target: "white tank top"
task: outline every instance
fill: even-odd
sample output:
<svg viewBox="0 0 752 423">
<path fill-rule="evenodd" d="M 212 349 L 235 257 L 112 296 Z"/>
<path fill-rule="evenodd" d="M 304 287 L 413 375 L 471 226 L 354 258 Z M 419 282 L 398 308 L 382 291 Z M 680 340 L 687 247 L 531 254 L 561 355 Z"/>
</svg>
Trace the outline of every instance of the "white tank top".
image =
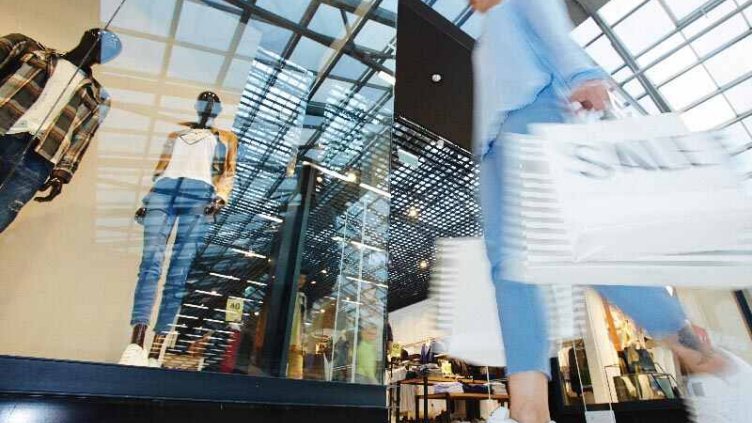
<svg viewBox="0 0 752 423">
<path fill-rule="evenodd" d="M 215 149 L 217 145 L 217 138 L 209 129 L 192 129 L 178 134 L 173 147 L 171 159 L 167 167 L 160 178 L 188 178 L 203 181 L 210 185 L 213 185 L 211 170 L 214 157 Z"/>
<path fill-rule="evenodd" d="M 84 79 L 84 73 L 71 63 L 60 58 L 54 71 L 47 81 L 41 93 L 35 102 L 7 132 L 8 134 L 27 133 L 34 135 L 46 131 L 58 117 L 75 93 Z"/>
</svg>

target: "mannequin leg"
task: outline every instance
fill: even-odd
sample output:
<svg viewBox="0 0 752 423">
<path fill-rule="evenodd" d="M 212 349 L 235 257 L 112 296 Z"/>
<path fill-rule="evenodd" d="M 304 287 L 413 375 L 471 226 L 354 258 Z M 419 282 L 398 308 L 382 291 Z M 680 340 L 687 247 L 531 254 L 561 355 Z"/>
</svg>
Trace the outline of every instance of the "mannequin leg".
<svg viewBox="0 0 752 423">
<path fill-rule="evenodd" d="M 156 333 L 160 334 L 168 332 L 177 314 L 185 293 L 185 285 L 194 259 L 204 240 L 208 226 L 208 219 L 203 213 L 203 209 L 208 203 L 211 191 L 209 186 L 201 182 L 189 180 L 184 180 L 183 192 L 191 193 L 189 198 L 183 197 L 179 200 L 181 211 L 177 219 L 177 231 L 170 263 L 162 295 L 162 299 L 155 329 Z"/>
<path fill-rule="evenodd" d="M 135 344 L 141 346 L 139 347 L 144 347 L 144 342 L 147 329 L 147 325 L 143 324 L 138 324 L 133 326 L 133 330 L 131 340 L 131 344 Z"/>
<path fill-rule="evenodd" d="M 131 322 L 132 326 L 141 325 L 148 325 L 151 315 L 157 292 L 167 242 L 175 222 L 175 214 L 170 206 L 169 197 L 153 191 L 144 202 L 147 208 L 147 214 L 144 220 L 144 245 L 138 280 L 135 291 Z"/>
<path fill-rule="evenodd" d="M 52 170 L 52 164 L 32 151 L 26 151 L 28 142 L 28 135 L 7 135 L 0 138 L 0 234 L 4 231 L 15 219 L 22 208 L 28 203 L 47 180 Z"/>
</svg>

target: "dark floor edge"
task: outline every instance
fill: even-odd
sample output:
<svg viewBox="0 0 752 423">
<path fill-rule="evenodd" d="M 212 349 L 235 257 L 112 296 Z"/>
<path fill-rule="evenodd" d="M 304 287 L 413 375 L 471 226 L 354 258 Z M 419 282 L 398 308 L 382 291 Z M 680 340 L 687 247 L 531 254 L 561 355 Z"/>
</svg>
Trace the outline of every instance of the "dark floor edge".
<svg viewBox="0 0 752 423">
<path fill-rule="evenodd" d="M 364 385 L 237 375 L 195 372 L 121 366 L 117 365 L 4 356 L 0 356 L 0 393 L 145 399 L 258 404 L 268 405 L 385 408 L 385 387 L 378 385 Z"/>
</svg>

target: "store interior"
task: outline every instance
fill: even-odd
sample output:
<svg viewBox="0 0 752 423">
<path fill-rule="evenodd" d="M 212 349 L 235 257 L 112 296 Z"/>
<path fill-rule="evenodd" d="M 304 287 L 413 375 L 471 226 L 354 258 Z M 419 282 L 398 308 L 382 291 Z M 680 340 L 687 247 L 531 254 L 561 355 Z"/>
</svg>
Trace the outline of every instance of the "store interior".
<svg viewBox="0 0 752 423">
<path fill-rule="evenodd" d="M 437 240 L 483 236 L 477 200 L 478 166 L 470 150 L 469 125 L 451 124 L 454 116 L 471 116 L 471 98 L 452 100 L 452 94 L 473 84 L 465 66 L 482 21 L 463 0 L 293 0 L 56 0 L 37 10 L 20 1 L 4 2 L 0 36 L 19 34 L 59 53 L 94 48 L 101 56 L 81 78 L 92 83 L 98 119 L 72 167 L 64 170 L 55 201 L 12 204 L 19 216 L 0 232 L 0 260 L 5 294 L 0 299 L 0 355 L 7 356 L 385 386 L 391 421 L 481 421 L 508 401 L 505 368 L 459 361 L 446 352 L 446 334 L 437 325 L 437 306 L 430 294 L 437 263 Z M 573 36 L 612 76 L 637 113 L 679 112 L 692 130 L 724 128 L 740 136 L 740 148 L 752 151 L 750 58 L 742 59 L 738 50 L 752 41 L 752 7 L 740 1 L 569 1 L 577 27 Z M 554 398 L 560 407 L 678 400 L 686 373 L 672 355 L 619 310 L 592 293 L 585 294 L 583 332 L 552 347 Z M 689 318 L 716 344 L 752 362 L 751 293 L 725 290 L 667 289 L 685 306 Z M 627 37 L 637 18 L 668 15 L 670 32 Z M 436 33 L 432 46 L 447 56 L 421 57 L 420 23 Z M 26 69 L 0 63 L 3 80 Z M 90 28 L 100 28 L 96 43 L 81 38 Z M 422 59 L 403 62 L 397 69 L 397 53 Z M 3 167 L 23 168 L 21 161 L 4 159 Z M 724 70 L 730 61 L 746 75 Z M 84 68 L 83 64 L 67 81 L 71 86 Z M 412 74 L 419 82 L 397 79 Z M 75 61 L 72 54 L 57 59 Z"/>
</svg>

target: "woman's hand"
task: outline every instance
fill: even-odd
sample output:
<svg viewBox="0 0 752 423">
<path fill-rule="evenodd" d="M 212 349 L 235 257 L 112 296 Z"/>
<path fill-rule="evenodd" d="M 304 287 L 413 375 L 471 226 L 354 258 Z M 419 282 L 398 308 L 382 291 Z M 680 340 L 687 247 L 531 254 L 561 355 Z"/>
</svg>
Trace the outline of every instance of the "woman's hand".
<svg viewBox="0 0 752 423">
<path fill-rule="evenodd" d="M 610 96 L 609 92 L 610 86 L 608 82 L 604 81 L 588 81 L 573 90 L 570 96 L 570 101 L 581 105 L 583 109 L 590 111 L 603 111 L 610 107 Z"/>
<path fill-rule="evenodd" d="M 495 6 L 499 4 L 503 0 L 470 0 L 470 6 L 477 12 L 484 13 Z"/>
</svg>

